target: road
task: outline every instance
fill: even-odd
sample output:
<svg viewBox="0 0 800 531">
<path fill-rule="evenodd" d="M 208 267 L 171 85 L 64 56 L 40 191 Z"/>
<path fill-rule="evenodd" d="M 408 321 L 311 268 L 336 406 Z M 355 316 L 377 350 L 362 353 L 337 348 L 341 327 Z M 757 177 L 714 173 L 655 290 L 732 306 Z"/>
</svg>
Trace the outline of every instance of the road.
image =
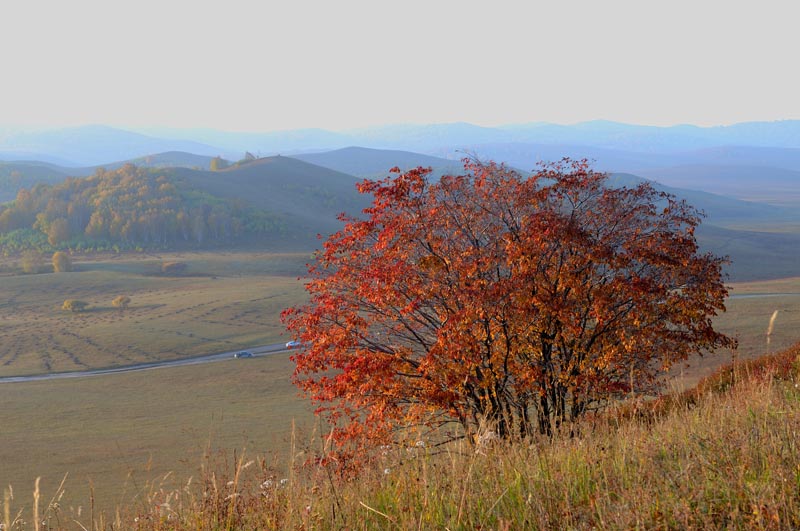
<svg viewBox="0 0 800 531">
<path fill-rule="evenodd" d="M 232 351 L 183 359 L 144 363 L 126 366 L 111 368 L 69 372 L 53 373 L 22 376 L 0 377 L 0 384 L 9 383 L 14 383 L 88 377 L 148 370 L 162 368 L 202 364 L 234 359 L 234 354 L 242 349 Z M 264 346 L 246 349 L 256 357 L 288 352 L 284 343 L 278 343 Z M 247 362 L 247 358 L 240 361 Z"/>
</svg>

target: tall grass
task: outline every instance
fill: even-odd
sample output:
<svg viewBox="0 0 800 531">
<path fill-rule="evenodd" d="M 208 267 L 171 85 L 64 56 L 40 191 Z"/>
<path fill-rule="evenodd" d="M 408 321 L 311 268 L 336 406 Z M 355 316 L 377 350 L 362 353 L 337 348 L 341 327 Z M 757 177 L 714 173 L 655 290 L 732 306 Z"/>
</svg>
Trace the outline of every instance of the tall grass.
<svg viewBox="0 0 800 531">
<path fill-rule="evenodd" d="M 25 506 L 18 493 L 8 487 L 3 491 L 3 530 L 121 529 L 156 530 L 333 529 L 800 529 L 800 345 L 787 351 L 724 367 L 692 390 L 649 402 L 630 402 L 584 423 L 578 436 L 511 444 L 495 440 L 477 447 L 464 443 L 434 450 L 421 442 L 412 447 L 386 449 L 356 480 L 338 481 L 326 468 L 303 466 L 315 449 L 298 447 L 293 438 L 289 455 L 283 462 L 241 454 L 231 457 L 206 455 L 197 477 L 178 482 L 169 473 L 146 485 L 112 515 L 70 513 L 59 506 L 64 480 L 48 504 L 41 504 L 38 478 L 34 484 L 33 504 Z"/>
<path fill-rule="evenodd" d="M 496 440 L 478 447 L 465 443 L 435 450 L 421 442 L 413 447 L 388 449 L 357 480 L 338 481 L 322 468 L 301 466 L 314 449 L 292 446 L 287 467 L 263 457 L 234 456 L 220 462 L 208 457 L 196 479 L 175 480 L 167 475 L 150 484 L 112 518 L 100 517 L 89 522 L 64 517 L 52 502 L 36 520 L 43 529 L 231 530 L 250 529 L 336 529 L 369 530 L 470 529 L 800 529 L 800 389 L 798 381 L 800 346 L 791 350 L 725 368 L 702 382 L 696 389 L 655 401 L 625 404 L 603 416 L 588 419 L 577 436 L 548 441 L 536 440 L 511 445 Z M 21 512 L 16 517 L 7 490 L 3 510 L 6 529 L 35 529 Z"/>
</svg>

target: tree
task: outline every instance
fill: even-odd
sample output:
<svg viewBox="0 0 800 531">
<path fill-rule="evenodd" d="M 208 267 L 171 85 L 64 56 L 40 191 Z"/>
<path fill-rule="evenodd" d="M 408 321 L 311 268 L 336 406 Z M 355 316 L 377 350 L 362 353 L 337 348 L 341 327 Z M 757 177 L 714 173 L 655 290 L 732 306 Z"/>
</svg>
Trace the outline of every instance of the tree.
<svg viewBox="0 0 800 531">
<path fill-rule="evenodd" d="M 284 324 L 306 347 L 294 355 L 294 382 L 313 400 L 332 425 L 340 459 L 360 454 L 360 449 L 390 442 L 409 430 L 442 441 L 450 437 L 472 437 L 487 423 L 500 438 L 524 438 L 538 432 L 552 437 L 588 411 L 633 390 L 650 393 L 657 391 L 659 371 L 695 353 L 736 346 L 734 341 L 713 329 L 710 317 L 724 309 L 725 288 L 720 270 L 725 259 L 700 253 L 693 233 L 701 215 L 687 204 L 644 183 L 634 188 L 606 187 L 607 175 L 592 171 L 585 161 L 565 161 L 542 166 L 530 179 L 495 163 L 465 162 L 466 175 L 444 177 L 437 183 L 426 182 L 428 171 L 420 168 L 379 181 L 363 181 L 358 189 L 375 197 L 365 219 L 341 218 L 347 226 L 329 238 L 309 270 L 309 304 L 284 311 Z"/>
<path fill-rule="evenodd" d="M 52 256 L 52 263 L 54 272 L 58 273 L 65 272 L 71 272 L 73 268 L 72 262 L 70 257 L 67 253 L 60 251 L 56 251 Z"/>
<path fill-rule="evenodd" d="M 88 302 L 72 299 L 66 299 L 62 305 L 62 309 L 76 313 L 84 311 L 88 306 Z"/>
<path fill-rule="evenodd" d="M 131 301 L 130 297 L 124 295 L 120 295 L 112 300 L 112 304 L 115 308 L 119 308 L 121 312 L 122 311 L 128 308 Z"/>
<path fill-rule="evenodd" d="M 229 163 L 224 159 L 220 156 L 215 156 L 217 157 L 212 158 L 210 162 L 210 171 L 217 171 L 225 169 L 229 167 Z"/>
<path fill-rule="evenodd" d="M 48 236 L 48 242 L 54 246 L 70 238 L 69 221 L 65 218 L 57 218 L 50 222 L 46 232 Z"/>
</svg>

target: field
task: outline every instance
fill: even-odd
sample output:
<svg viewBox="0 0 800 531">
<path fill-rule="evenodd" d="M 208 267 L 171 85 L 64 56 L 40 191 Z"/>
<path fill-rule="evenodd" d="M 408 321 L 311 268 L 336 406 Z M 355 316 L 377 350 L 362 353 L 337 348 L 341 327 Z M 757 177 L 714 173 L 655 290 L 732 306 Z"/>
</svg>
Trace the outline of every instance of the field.
<svg viewBox="0 0 800 531">
<path fill-rule="evenodd" d="M 82 370 L 193 356 L 285 341 L 277 316 L 283 308 L 301 299 L 303 290 L 297 279 L 309 254 L 210 253 L 181 255 L 146 255 L 123 259 L 111 257 L 76 263 L 76 271 L 71 273 L 3 276 L 0 281 L 0 376 Z M 188 264 L 187 274 L 179 277 L 161 276 L 160 268 L 163 261 L 180 261 Z M 74 314 L 60 309 L 65 299 L 83 300 L 90 305 L 87 311 Z M 113 307 L 111 302 L 117 295 L 128 295 L 131 300 L 130 307 L 123 311 Z"/>
<path fill-rule="evenodd" d="M 687 366 L 677 367 L 671 372 L 678 387 L 692 387 L 701 377 L 706 376 L 722 364 L 731 362 L 735 358 L 741 360 L 754 358 L 768 352 L 780 351 L 796 343 L 800 338 L 800 278 L 786 279 L 732 284 L 725 314 L 718 316 L 715 321 L 720 330 L 729 335 L 738 339 L 739 347 L 735 353 L 722 351 L 714 355 L 690 359 Z M 776 310 L 778 313 L 768 343 L 766 335 L 770 320 Z"/>
<path fill-rule="evenodd" d="M 275 455 L 285 459 L 294 418 L 299 433 L 307 440 L 313 417 L 308 404 L 298 399 L 289 379 L 291 364 L 286 353 L 265 357 L 91 378 L 0 385 L 0 420 L 3 442 L 0 446 L 0 485 L 13 485 L 22 503 L 30 503 L 30 490 L 36 477 L 41 475 L 43 498 L 50 498 L 64 476 L 68 474 L 62 507 L 89 510 L 90 484 L 94 486 L 96 507 L 109 510 L 122 501 L 138 503 L 151 482 L 172 471 L 174 480 L 185 481 L 196 474 L 207 451 L 213 457 L 220 448 L 231 453 L 246 450 L 249 455 Z"/>
<path fill-rule="evenodd" d="M 169 481 L 185 481 L 196 473 L 207 453 L 247 451 L 248 455 L 275 455 L 277 468 L 286 467 L 293 422 L 298 426 L 295 436 L 302 441 L 312 440 L 313 421 L 309 405 L 298 398 L 289 381 L 291 366 L 287 353 L 261 358 L 82 379 L 0 385 L 0 422 L 4 444 L 0 445 L 0 485 L 14 485 L 19 507 L 28 502 L 35 477 L 42 476 L 43 499 L 49 499 L 65 474 L 69 474 L 61 507 L 86 510 L 93 484 L 96 507 L 109 510 L 122 501 L 139 503 L 150 484 L 172 471 Z M 285 340 L 277 316 L 283 307 L 302 300 L 303 292 L 298 278 L 308 254 L 229 253 L 225 254 L 147 255 L 131 258 L 100 257 L 80 262 L 76 273 L 8 276 L 0 278 L 0 376 L 102 367 L 230 350 Z M 734 284 L 727 314 L 717 318 L 720 329 L 740 339 L 740 360 L 789 346 L 800 339 L 800 279 Z M 728 351 L 674 369 L 675 386 L 687 386 L 733 357 Z M 158 275 L 161 262 L 178 260 L 189 264 L 188 276 L 171 278 Z M 58 309 L 65 298 L 78 298 L 92 304 L 89 312 L 73 315 Z M 118 294 L 128 294 L 132 300 L 130 309 L 120 312 L 109 303 Z M 775 309 L 778 313 L 768 346 L 766 340 L 767 326 Z"/>
</svg>

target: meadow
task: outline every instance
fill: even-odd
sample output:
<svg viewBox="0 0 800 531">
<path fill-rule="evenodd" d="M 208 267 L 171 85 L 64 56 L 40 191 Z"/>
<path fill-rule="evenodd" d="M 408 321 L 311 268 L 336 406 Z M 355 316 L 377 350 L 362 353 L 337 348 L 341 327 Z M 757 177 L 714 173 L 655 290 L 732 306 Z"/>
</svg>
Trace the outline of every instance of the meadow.
<svg viewBox="0 0 800 531">
<path fill-rule="evenodd" d="M 235 455 L 262 456 L 279 475 L 287 473 L 291 445 L 312 444 L 316 439 L 310 405 L 299 397 L 288 379 L 293 369 L 287 353 L 259 358 L 62 381 L 0 384 L 0 422 L 4 444 L 0 445 L 0 485 L 14 485 L 15 507 L 30 507 L 30 494 L 35 478 L 41 476 L 42 499 L 49 499 L 67 474 L 60 505 L 66 514 L 86 514 L 93 502 L 96 511 L 111 514 L 115 506 L 139 507 L 162 481 L 172 489 L 199 475 L 200 466 L 218 458 L 230 464 Z M 105 257 L 77 261 L 77 272 L 65 274 L 11 275 L 0 278 L 0 376 L 102 367 L 225 351 L 283 341 L 278 315 L 283 308 L 303 300 L 302 284 L 297 280 L 310 256 L 303 254 L 238 253 L 176 254 Z M 733 284 L 727 313 L 716 318 L 720 329 L 738 338 L 741 346 L 735 357 L 740 360 L 789 347 L 800 338 L 800 279 Z M 730 352 L 719 352 L 674 369 L 669 386 L 688 387 L 734 357 Z M 182 261 L 190 265 L 186 277 L 166 277 L 159 274 L 162 261 Z M 91 310 L 79 315 L 61 311 L 60 304 L 66 297 L 89 301 Z M 132 299 L 130 308 L 121 312 L 109 303 L 118 294 L 128 294 Z M 779 311 L 768 345 L 765 332 L 775 309 Z"/>
<path fill-rule="evenodd" d="M 0 282 L 0 376 L 20 375 L 93 369 L 215 353 L 285 341 L 277 317 L 282 309 L 302 298 L 302 285 L 297 279 L 310 257 L 308 253 L 240 253 L 212 253 L 116 256 L 76 260 L 75 272 L 26 275 L 4 275 Z M 183 276 L 165 276 L 160 273 L 162 262 L 185 262 L 189 267 Z M 86 312 L 73 313 L 60 309 L 65 299 L 76 299 L 90 303 Z M 111 305 L 117 295 L 128 295 L 131 305 L 123 311 Z"/>
</svg>

